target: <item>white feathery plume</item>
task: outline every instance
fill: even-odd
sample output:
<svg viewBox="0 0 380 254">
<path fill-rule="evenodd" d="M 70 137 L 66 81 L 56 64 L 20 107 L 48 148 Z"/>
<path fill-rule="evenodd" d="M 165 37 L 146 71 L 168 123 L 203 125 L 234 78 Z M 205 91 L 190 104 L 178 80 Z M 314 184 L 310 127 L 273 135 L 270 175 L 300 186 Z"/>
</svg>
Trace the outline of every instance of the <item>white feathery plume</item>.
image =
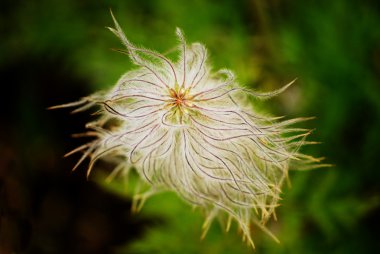
<svg viewBox="0 0 380 254">
<path fill-rule="evenodd" d="M 134 166 L 142 180 L 151 187 L 147 192 L 136 194 L 134 207 L 139 210 L 147 197 L 162 190 L 172 190 L 187 202 L 206 211 L 203 238 L 215 216 L 227 217 L 227 231 L 232 221 L 236 221 L 247 243 L 253 246 L 249 225 L 255 224 L 276 239 L 264 226 L 277 207 L 280 197 L 280 189 L 288 174 L 290 160 L 317 162 L 321 160 L 299 153 L 299 148 L 306 143 L 305 139 L 311 132 L 307 130 L 291 127 L 295 123 L 309 119 L 304 117 L 280 122 L 278 118 L 270 118 L 257 114 L 249 104 L 247 97 L 266 99 L 281 93 L 295 81 L 274 92 L 257 92 L 242 87 L 237 84 L 233 73 L 226 69 L 213 73 L 208 65 L 206 48 L 200 43 L 187 44 L 181 30 L 177 28 L 176 33 L 178 37 L 180 58 L 174 62 L 158 52 L 136 46 L 128 40 L 116 20 L 112 15 L 116 28 L 109 28 L 121 41 L 127 50 L 123 52 L 128 54 L 132 61 L 138 68 L 124 74 L 110 91 L 98 93 L 84 98 L 77 102 L 57 106 L 51 108 L 78 107 L 74 112 L 82 111 L 100 104 L 99 118 L 85 126 L 90 130 L 83 135 L 94 136 L 96 140 L 75 149 L 67 155 L 79 152 L 84 152 L 74 169 L 87 157 L 91 159 L 88 171 L 89 175 L 97 159 L 105 157 L 119 157 L 123 158 L 116 171 L 127 170 Z"/>
</svg>

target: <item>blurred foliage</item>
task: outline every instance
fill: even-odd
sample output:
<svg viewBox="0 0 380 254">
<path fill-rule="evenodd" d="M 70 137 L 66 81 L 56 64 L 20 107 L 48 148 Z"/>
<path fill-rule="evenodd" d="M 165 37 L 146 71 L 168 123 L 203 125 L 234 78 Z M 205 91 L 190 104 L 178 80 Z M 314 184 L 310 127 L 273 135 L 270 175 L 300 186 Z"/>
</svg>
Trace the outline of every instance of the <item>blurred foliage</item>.
<svg viewBox="0 0 380 254">
<path fill-rule="evenodd" d="M 0 199 L 0 252 L 59 253 L 252 253 L 251 249 L 243 245 L 235 227 L 226 233 L 215 221 L 207 237 L 201 241 L 202 214 L 188 206 L 172 193 L 164 193 L 149 199 L 139 215 L 129 214 L 128 187 L 121 176 L 109 184 L 104 182 L 108 165 L 99 165 L 91 180 L 98 182 L 102 189 L 87 184 L 84 176 L 85 166 L 70 176 L 61 174 L 68 173 L 76 159 L 62 160 L 61 154 L 83 141 L 70 141 L 69 134 L 81 131 L 88 115 L 70 116 L 65 112 L 46 112 L 45 107 L 74 100 L 95 90 L 108 88 L 125 72 L 133 67 L 126 56 L 109 49 L 122 47 L 117 39 L 103 27 L 112 25 L 109 9 L 111 8 L 130 40 L 138 44 L 161 51 L 167 51 L 176 46 L 175 27 L 182 27 L 189 42 L 200 41 L 208 47 L 212 64 L 216 68 L 226 67 L 235 71 L 241 83 L 263 91 L 278 88 L 297 77 L 296 84 L 279 97 L 253 106 L 279 115 L 298 116 L 317 116 L 316 120 L 303 124 L 316 130 L 311 137 L 323 144 L 304 149 L 315 156 L 325 156 L 335 167 L 303 172 L 290 172 L 291 187 L 285 186 L 282 205 L 277 211 L 278 221 L 271 221 L 268 226 L 282 242 L 278 245 L 256 227 L 251 228 L 258 253 L 372 253 L 379 248 L 380 174 L 377 164 L 380 147 L 380 3 L 374 0 L 352 1 L 251 0 L 137 1 L 74 1 L 42 0 L 38 1 L 2 0 L 0 10 L 0 67 L 2 75 L 2 94 L 1 107 L 4 111 L 0 133 Z M 102 231 L 108 232 L 107 237 L 101 235 L 78 237 L 78 227 L 63 227 L 73 222 L 70 216 L 62 217 L 58 206 L 80 214 L 75 223 L 93 225 L 79 234 Z M 75 194 L 86 200 L 97 194 L 101 208 L 90 202 L 72 201 Z M 84 186 L 75 188 L 81 195 L 68 191 L 79 182 Z M 100 215 L 101 221 L 89 215 L 94 208 Z M 150 219 L 142 224 L 140 216 Z M 81 246 L 85 238 L 87 246 Z"/>
</svg>

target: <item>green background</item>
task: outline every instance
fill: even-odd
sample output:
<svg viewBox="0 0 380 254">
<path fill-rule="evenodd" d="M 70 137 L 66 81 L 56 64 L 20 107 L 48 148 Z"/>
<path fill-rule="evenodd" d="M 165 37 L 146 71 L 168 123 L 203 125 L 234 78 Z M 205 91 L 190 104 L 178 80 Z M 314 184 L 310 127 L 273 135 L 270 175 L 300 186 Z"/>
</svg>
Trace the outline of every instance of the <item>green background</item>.
<svg viewBox="0 0 380 254">
<path fill-rule="evenodd" d="M 137 44 L 163 52 L 176 47 L 175 27 L 182 27 L 188 42 L 203 42 L 209 50 L 210 62 L 214 68 L 229 68 L 236 73 L 241 84 L 267 91 L 279 88 L 297 77 L 297 81 L 288 91 L 273 99 L 255 105 L 262 110 L 287 117 L 312 116 L 316 119 L 298 126 L 316 129 L 311 136 L 311 140 L 322 141 L 321 145 L 306 147 L 304 151 L 317 157 L 324 156 L 334 167 L 290 173 L 291 186 L 284 186 L 283 199 L 277 213 L 278 221 L 269 221 L 268 228 L 282 241 L 278 245 L 256 227 L 251 228 L 256 247 L 255 253 L 374 253 L 379 250 L 380 174 L 377 163 L 380 153 L 380 3 L 374 0 L 351 1 L 347 0 L 323 1 L 282 0 L 144 1 L 41 0 L 37 1 L 3 0 L 0 5 L 0 69 L 1 73 L 0 180 L 0 253 L 254 253 L 242 243 L 236 225 L 227 234 L 215 221 L 204 241 L 200 239 L 203 216 L 199 210 L 194 211 L 173 193 L 162 193 L 149 200 L 139 214 L 130 214 L 129 188 L 120 177 L 109 184 L 103 182 L 111 167 L 105 163 L 99 163 L 89 181 L 85 178 L 86 165 L 71 173 L 77 157 L 62 159 L 62 154 L 85 142 L 71 138 L 70 134 L 83 131 L 85 123 L 92 119 L 88 112 L 70 116 L 68 111 L 46 111 L 48 106 L 72 101 L 98 90 L 110 88 L 122 74 L 133 67 L 127 57 L 109 49 L 121 47 L 121 43 L 104 27 L 113 25 L 109 10 L 113 11 L 129 39 Z"/>
</svg>

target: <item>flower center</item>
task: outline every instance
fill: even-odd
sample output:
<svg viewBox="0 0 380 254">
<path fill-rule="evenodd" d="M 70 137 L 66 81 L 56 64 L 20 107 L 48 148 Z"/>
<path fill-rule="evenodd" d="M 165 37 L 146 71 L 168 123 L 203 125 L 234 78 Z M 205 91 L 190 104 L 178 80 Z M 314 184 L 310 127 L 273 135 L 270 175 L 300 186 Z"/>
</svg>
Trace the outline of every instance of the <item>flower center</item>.
<svg viewBox="0 0 380 254">
<path fill-rule="evenodd" d="M 183 106 L 190 107 L 191 105 L 190 101 L 192 100 L 192 96 L 189 95 L 189 89 L 179 88 L 181 89 L 175 89 L 171 88 L 169 91 L 169 94 L 171 98 L 168 101 L 168 105 L 174 107 L 182 108 Z"/>
<path fill-rule="evenodd" d="M 165 120 L 169 121 L 174 124 L 181 124 L 181 125 L 187 122 L 188 122 L 188 115 L 190 112 L 193 105 L 192 100 L 192 96 L 188 93 L 190 93 L 190 89 L 179 88 L 177 84 L 174 89 L 172 88 L 169 89 L 169 93 L 170 99 L 167 100 L 167 103 L 168 113 Z"/>
</svg>

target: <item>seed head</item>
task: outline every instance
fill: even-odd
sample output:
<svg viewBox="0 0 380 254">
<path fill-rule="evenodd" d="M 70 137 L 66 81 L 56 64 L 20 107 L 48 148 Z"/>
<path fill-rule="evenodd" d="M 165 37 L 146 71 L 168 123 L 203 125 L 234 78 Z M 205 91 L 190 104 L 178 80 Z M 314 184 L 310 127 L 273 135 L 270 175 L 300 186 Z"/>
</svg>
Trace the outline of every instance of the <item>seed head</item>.
<svg viewBox="0 0 380 254">
<path fill-rule="evenodd" d="M 244 239 L 253 246 L 249 225 L 255 224 L 271 235 L 263 226 L 274 212 L 280 198 L 280 189 L 288 174 L 289 167 L 291 160 L 304 161 L 319 161 L 298 152 L 310 131 L 289 126 L 307 118 L 300 118 L 282 121 L 277 118 L 266 117 L 255 112 L 246 97 L 267 99 L 280 93 L 290 86 L 293 82 L 276 91 L 265 93 L 256 92 L 239 86 L 232 71 L 224 69 L 216 72 L 212 72 L 207 61 L 207 50 L 201 43 L 187 44 L 180 29 L 176 31 L 179 41 L 179 60 L 174 61 L 159 53 L 136 46 L 129 41 L 114 18 L 115 28 L 109 28 L 123 43 L 130 58 L 137 68 L 124 74 L 111 90 L 94 94 L 77 102 L 53 107 L 78 107 L 74 112 L 82 111 L 100 104 L 99 116 L 97 120 L 87 124 L 88 131 L 85 135 L 95 137 L 94 141 L 79 147 L 66 155 L 81 151 L 83 155 L 74 169 L 87 157 L 91 158 L 88 170 L 89 175 L 95 163 L 99 158 L 119 158 L 118 166 L 115 172 L 122 169 L 126 172 L 133 166 L 143 181 L 151 187 L 147 192 L 136 194 L 134 208 L 140 208 L 148 196 L 163 190 L 175 191 L 183 200 L 201 209 L 206 213 L 206 219 L 203 227 L 205 235 L 213 219 L 218 216 L 227 220 L 227 231 L 232 221 L 237 221 Z"/>
</svg>

